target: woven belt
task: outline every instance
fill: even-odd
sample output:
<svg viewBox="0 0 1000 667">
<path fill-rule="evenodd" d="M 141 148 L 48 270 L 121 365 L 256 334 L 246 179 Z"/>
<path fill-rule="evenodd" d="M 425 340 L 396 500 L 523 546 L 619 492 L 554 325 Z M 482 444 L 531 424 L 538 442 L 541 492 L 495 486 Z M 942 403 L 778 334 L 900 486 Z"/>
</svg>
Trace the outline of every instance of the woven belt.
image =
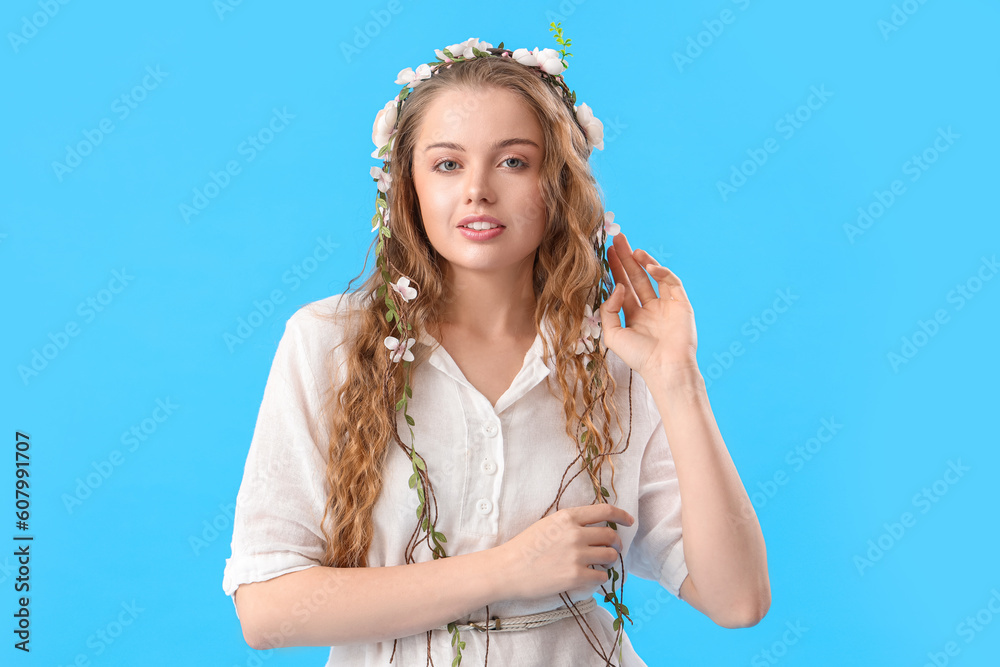
<svg viewBox="0 0 1000 667">
<path fill-rule="evenodd" d="M 471 622 L 467 624 L 460 624 L 456 627 L 461 631 L 475 629 L 485 633 L 488 627 L 490 632 L 498 632 L 524 630 L 546 625 L 555 621 L 574 615 L 574 611 L 564 606 L 558 609 L 528 615 L 504 618 L 498 618 L 490 619 L 486 624 Z M 584 601 L 573 603 L 573 607 L 577 613 L 584 614 L 593 610 L 597 605 L 596 600 L 592 597 Z M 448 630 L 447 625 L 437 628 L 443 630 Z"/>
</svg>

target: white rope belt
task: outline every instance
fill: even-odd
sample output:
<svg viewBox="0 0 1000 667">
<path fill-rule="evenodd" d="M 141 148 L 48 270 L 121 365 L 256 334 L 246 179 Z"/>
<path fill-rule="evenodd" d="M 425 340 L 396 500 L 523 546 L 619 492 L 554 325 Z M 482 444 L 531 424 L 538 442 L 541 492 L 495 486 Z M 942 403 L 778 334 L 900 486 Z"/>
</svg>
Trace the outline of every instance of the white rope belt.
<svg viewBox="0 0 1000 667">
<path fill-rule="evenodd" d="M 574 614 L 573 610 L 564 606 L 558 609 L 527 615 L 504 618 L 495 618 L 484 624 L 472 622 L 468 624 L 458 624 L 459 631 L 474 629 L 484 632 L 488 629 L 492 632 L 517 631 L 543 626 Z M 597 605 L 596 600 L 592 597 L 584 601 L 573 603 L 573 608 L 581 615 L 592 611 Z M 443 630 L 448 630 L 447 625 L 437 628 Z"/>
</svg>

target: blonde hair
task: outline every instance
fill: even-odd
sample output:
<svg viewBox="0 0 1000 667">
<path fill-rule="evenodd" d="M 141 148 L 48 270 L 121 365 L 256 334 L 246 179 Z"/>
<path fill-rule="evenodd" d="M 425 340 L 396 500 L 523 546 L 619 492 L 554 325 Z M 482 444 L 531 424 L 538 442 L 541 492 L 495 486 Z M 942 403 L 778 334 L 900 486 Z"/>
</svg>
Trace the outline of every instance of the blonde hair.
<svg viewBox="0 0 1000 667">
<path fill-rule="evenodd" d="M 587 470 L 601 503 L 601 466 L 611 452 L 609 399 L 614 397 L 615 385 L 604 356 L 595 351 L 587 368 L 575 352 L 587 303 L 594 306 L 602 282 L 610 286 L 599 234 L 604 218 L 604 203 L 588 162 L 590 147 L 567 102 L 533 69 L 503 57 L 481 57 L 444 67 L 415 87 L 402 105 L 388 169 L 393 181 L 388 198 L 391 237 L 383 248 L 392 281 L 404 274 L 419 288 L 419 296 L 406 306 L 413 337 L 439 321 L 448 297 L 439 257 L 423 229 L 412 171 L 416 139 L 430 104 L 444 91 L 458 88 L 471 90 L 500 89 L 516 93 L 536 115 L 543 132 L 545 150 L 538 182 L 546 210 L 546 231 L 533 264 L 533 288 L 536 296 L 535 327 L 540 332 L 544 318 L 549 317 L 553 333 L 553 351 L 543 335 L 544 357 L 554 357 L 566 421 L 566 433 L 579 449 L 579 461 L 591 456 L 595 466 Z M 365 567 L 373 535 L 372 516 L 382 488 L 385 455 L 391 441 L 405 448 L 396 431 L 396 402 L 402 395 L 405 379 L 404 364 L 391 362 L 382 340 L 397 333 L 395 324 L 387 321 L 385 300 L 376 293 L 386 283 L 376 265 L 354 292 L 344 295 L 354 302 L 342 322 L 346 337 L 328 357 L 329 394 L 324 405 L 330 429 L 326 475 L 329 491 L 322 522 L 326 542 L 323 565 L 335 567 Z M 426 354 L 417 347 L 413 367 L 425 360 Z M 372 391 L 377 378 L 385 378 L 383 391 Z M 590 435 L 582 441 L 579 429 L 585 428 Z M 600 405 L 601 428 L 594 423 Z M 342 383 L 335 383 L 342 362 Z M 557 509 L 561 488 L 553 503 Z M 419 452 L 419 438 L 413 446 Z"/>
</svg>

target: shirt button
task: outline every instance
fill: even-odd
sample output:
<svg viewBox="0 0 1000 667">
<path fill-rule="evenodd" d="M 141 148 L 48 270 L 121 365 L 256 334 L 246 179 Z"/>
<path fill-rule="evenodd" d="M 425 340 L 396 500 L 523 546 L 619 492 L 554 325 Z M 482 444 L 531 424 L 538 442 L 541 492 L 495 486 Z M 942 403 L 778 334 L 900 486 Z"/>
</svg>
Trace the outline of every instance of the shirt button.
<svg viewBox="0 0 1000 667">
<path fill-rule="evenodd" d="M 496 464 L 491 460 L 484 460 L 481 465 L 483 471 L 488 474 L 492 474 L 496 472 L 497 468 Z"/>
<path fill-rule="evenodd" d="M 477 502 L 477 507 L 478 511 L 482 514 L 487 514 L 491 511 L 492 507 L 492 502 L 486 498 L 482 498 Z"/>
<path fill-rule="evenodd" d="M 497 426 L 492 422 L 484 425 L 483 430 L 487 436 L 493 437 L 497 434 L 498 430 Z"/>
</svg>

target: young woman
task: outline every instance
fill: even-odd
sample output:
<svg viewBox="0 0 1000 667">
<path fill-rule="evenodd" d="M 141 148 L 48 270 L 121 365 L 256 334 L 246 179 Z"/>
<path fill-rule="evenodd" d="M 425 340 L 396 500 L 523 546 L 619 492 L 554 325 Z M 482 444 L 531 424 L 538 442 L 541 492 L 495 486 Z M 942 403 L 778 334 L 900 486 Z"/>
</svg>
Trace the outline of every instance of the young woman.
<svg viewBox="0 0 1000 667">
<path fill-rule="evenodd" d="M 678 277 L 618 233 L 603 257 L 608 230 L 615 231 L 588 164 L 592 148 L 603 148 L 600 123 L 564 84 L 561 52 L 502 48 L 472 39 L 437 52 L 436 63 L 402 71 L 397 82 L 408 84 L 377 116 L 372 138 L 386 169 L 371 169 L 379 191 L 375 219 L 377 264 L 360 288 L 306 305 L 289 318 L 267 381 L 237 501 L 232 551 L 224 575 L 224 591 L 233 597 L 246 641 L 256 649 L 284 646 L 332 646 L 328 665 L 479 665 L 643 665 L 624 631 L 631 619 L 623 596 L 626 573 L 652 579 L 726 628 L 757 624 L 770 604 L 765 548 L 759 524 L 713 417 L 695 357 L 696 339 L 692 308 Z M 615 615 L 593 601 L 595 592 L 614 605 Z"/>
</svg>

